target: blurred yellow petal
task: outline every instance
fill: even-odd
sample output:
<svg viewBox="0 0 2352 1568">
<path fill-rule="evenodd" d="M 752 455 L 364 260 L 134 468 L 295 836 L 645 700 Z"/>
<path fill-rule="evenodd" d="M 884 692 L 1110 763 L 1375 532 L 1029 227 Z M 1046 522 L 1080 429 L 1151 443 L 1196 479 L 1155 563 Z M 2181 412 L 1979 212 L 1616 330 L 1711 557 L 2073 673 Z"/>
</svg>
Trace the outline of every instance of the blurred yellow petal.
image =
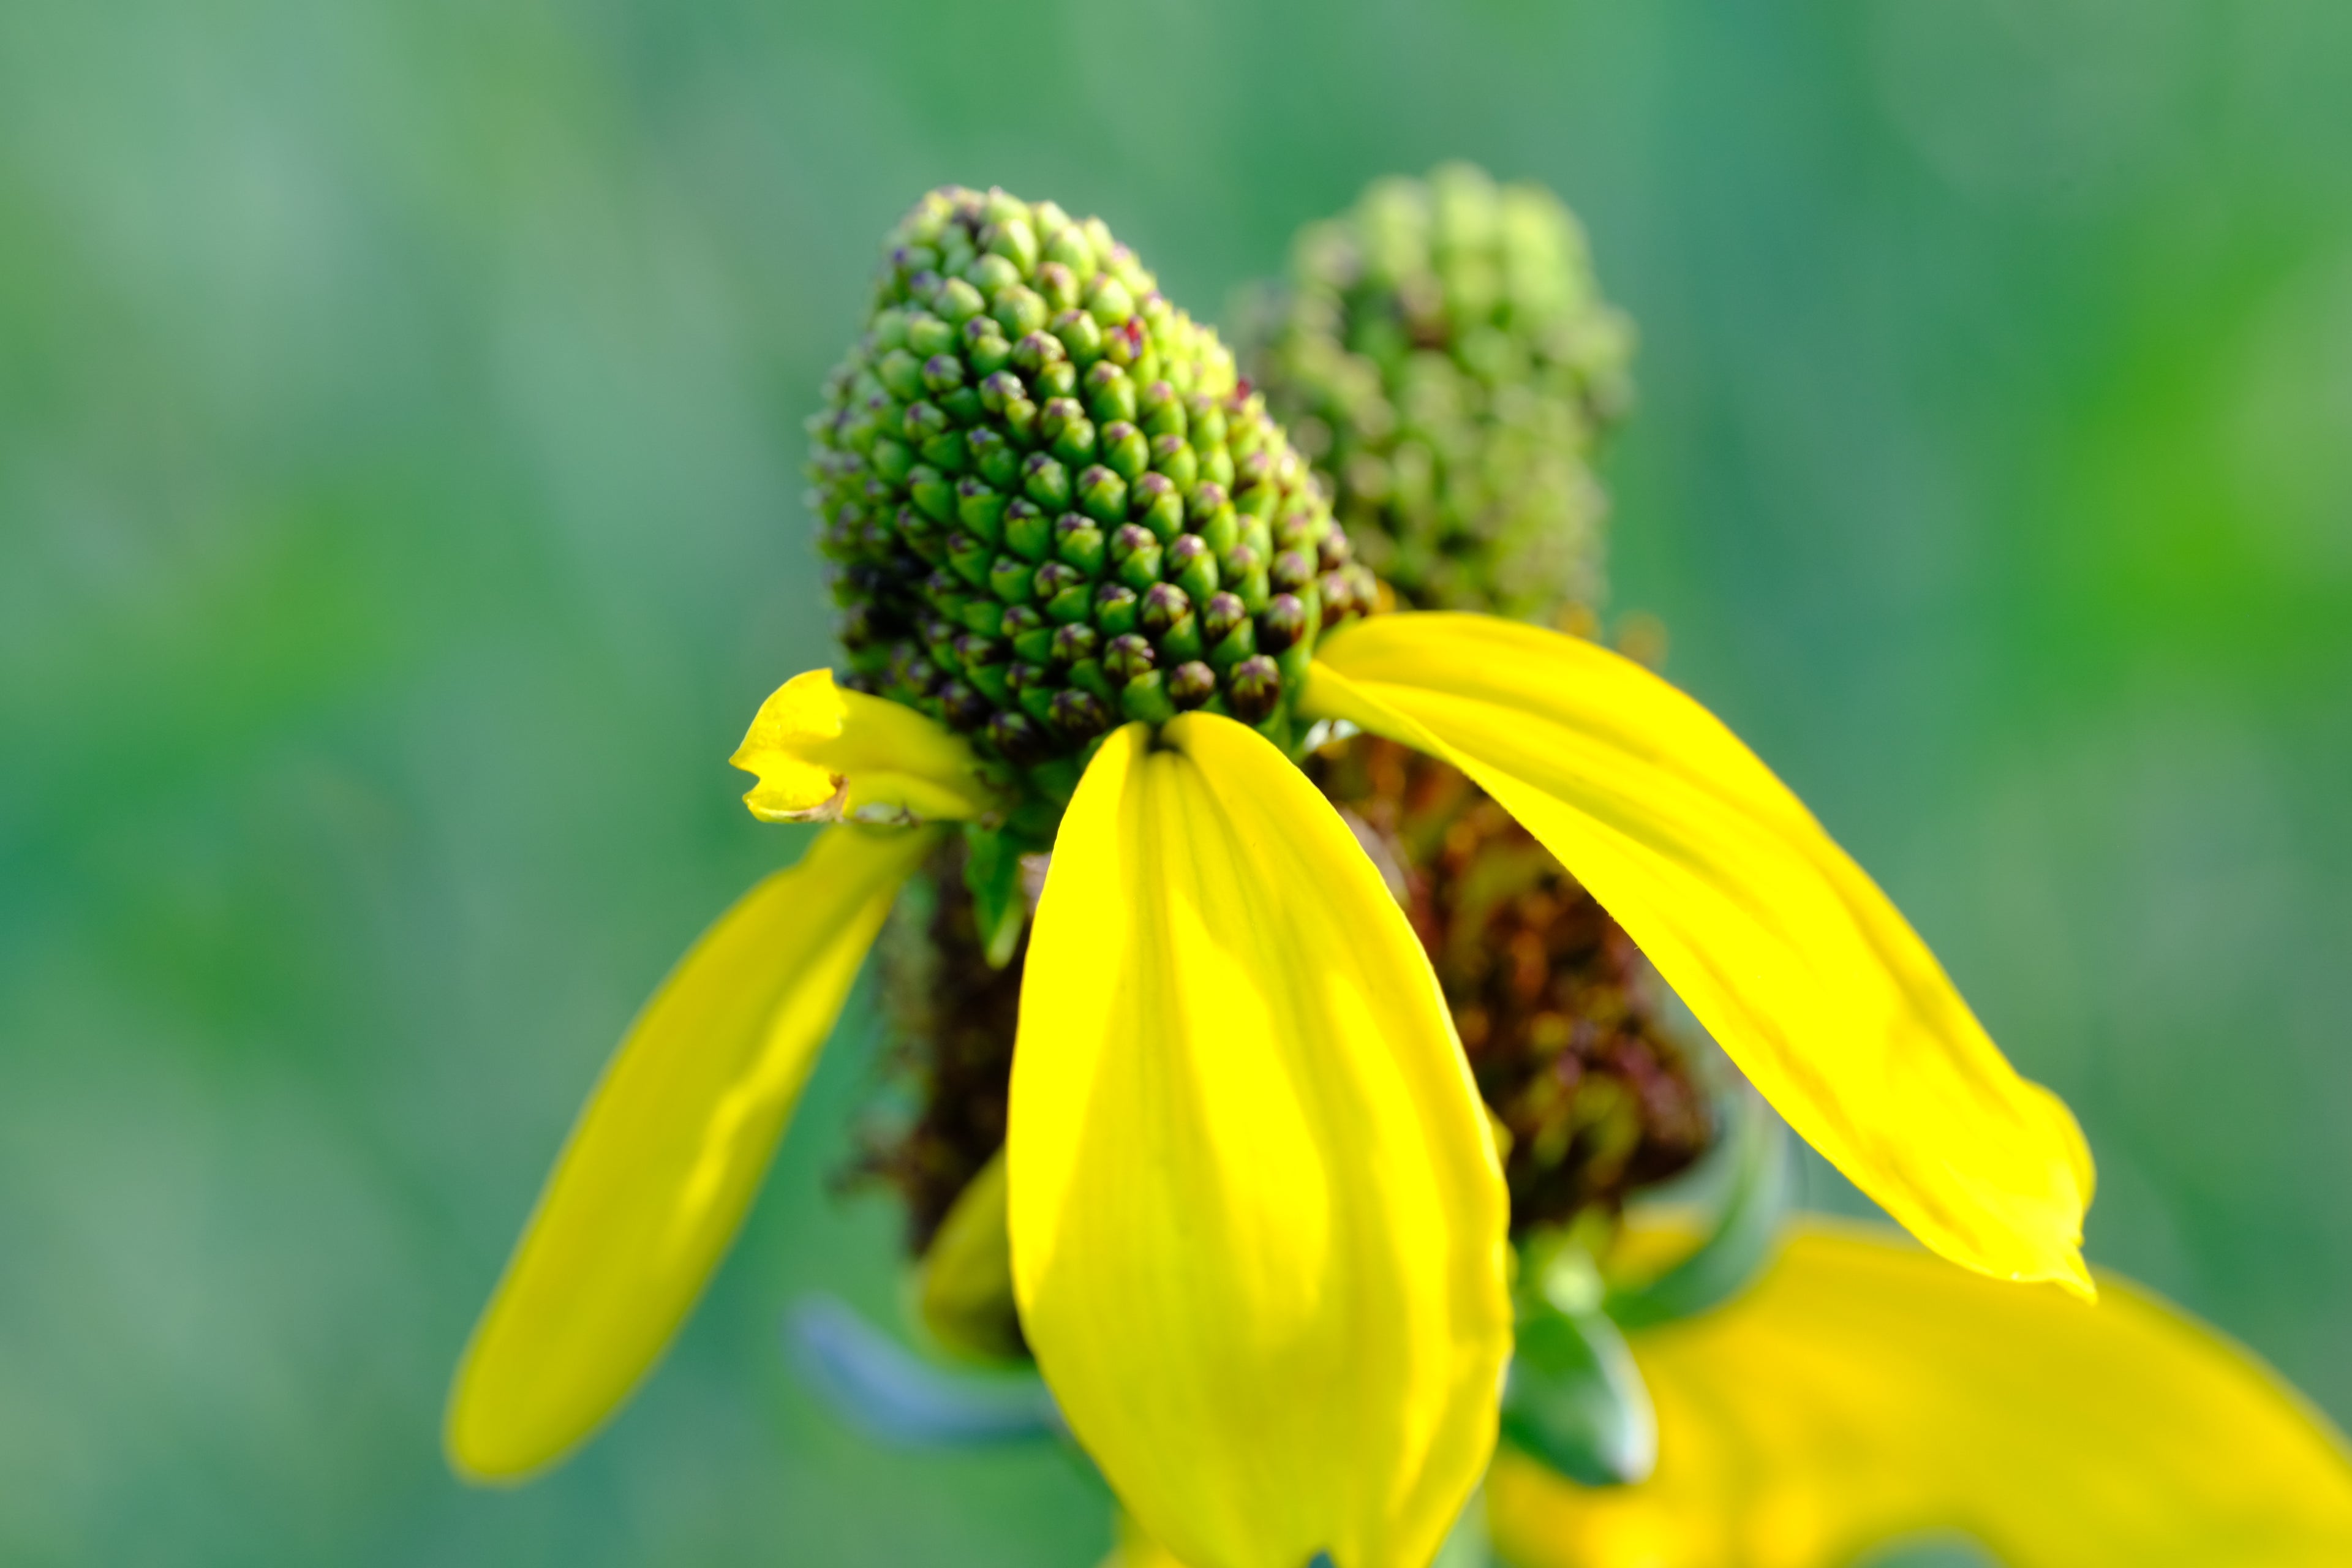
<svg viewBox="0 0 2352 1568">
<path fill-rule="evenodd" d="M 2016 1289 L 1954 1271 L 1888 1234 L 1817 1224 L 1793 1233 L 1780 1261 L 1748 1295 L 1721 1311 L 1634 1336 L 1634 1351 L 1658 1405 L 1662 1460 L 1653 1480 L 1626 1489 L 1580 1490 L 1519 1456 L 1500 1456 L 1488 1483 L 1489 1519 L 1497 1546 L 1517 1568 L 1845 1568 L 1871 1546 L 1927 1531 L 1958 1531 L 1975 1539 L 2008 1568 L 2327 1568 L 2352 1562 L 2352 1462 L 2340 1437 L 2249 1354 L 2126 1281 L 2102 1274 L 2099 1304 L 2088 1308 L 2051 1289 Z"/>
<path fill-rule="evenodd" d="M 760 709 L 731 764 L 759 776 L 761 782 L 743 797 L 753 815 L 769 821 L 853 819 L 860 821 L 958 820 L 983 816 L 994 801 L 980 773 L 976 756 L 962 739 L 914 708 L 836 686 L 830 670 L 817 669 L 797 676 L 772 693 Z"/>
<path fill-rule="evenodd" d="M 1139 1529 L 1129 1516 L 1121 1511 L 1117 1520 L 1118 1538 L 1112 1552 L 1103 1559 L 1097 1568 L 1186 1568 L 1183 1564 L 1159 1543 Z"/>
<path fill-rule="evenodd" d="M 1344 628 L 1320 648 L 1301 707 L 1425 749 L 1459 765 L 1549 848 L 1618 920 L 1747 1076 L 1801 1134 L 1901 1223 L 1944 1257 L 2000 1278 L 2057 1280 L 2090 1292 L 2078 1246 L 2093 1179 L 2088 1150 L 2062 1101 L 2015 1074 L 1902 915 L 1769 770 L 1702 706 L 1634 663 L 1586 640 L 1472 615 L 1408 614 L 1378 616 Z"/>
<path fill-rule="evenodd" d="M 1195 1568 L 1298 1568 L 1321 1549 L 1348 1568 L 1425 1568 L 1490 1453 L 1510 1321 L 1505 1271 L 1507 1199 L 1481 1107 L 1433 973 L 1404 918 L 1343 821 L 1272 744 L 1233 721 L 1195 713 L 1150 734 L 1134 724 L 1108 737 L 1084 776 L 1060 831 L 1028 953 L 1010 1108 L 1011 1225 L 1015 1285 L 1030 1344 L 1072 1427 L 1144 1530 Z"/>
<path fill-rule="evenodd" d="M 735 1235 L 800 1090 L 902 880 L 936 842 L 935 831 L 841 826 L 820 835 L 798 865 L 768 877 L 728 910 L 693 946 L 642 1011 L 584 1108 L 459 1368 L 447 1415 L 446 1443 L 453 1467 L 475 1481 L 515 1480 L 562 1456 L 621 1404 L 665 1348 Z"/>
<path fill-rule="evenodd" d="M 940 1348 L 951 1353 L 983 1361 L 1015 1360 L 1027 1356 L 1014 1306 L 1007 1218 L 1007 1184 L 1002 1150 L 966 1185 L 948 1211 L 922 1258 L 918 1276 L 919 1316 Z"/>
</svg>

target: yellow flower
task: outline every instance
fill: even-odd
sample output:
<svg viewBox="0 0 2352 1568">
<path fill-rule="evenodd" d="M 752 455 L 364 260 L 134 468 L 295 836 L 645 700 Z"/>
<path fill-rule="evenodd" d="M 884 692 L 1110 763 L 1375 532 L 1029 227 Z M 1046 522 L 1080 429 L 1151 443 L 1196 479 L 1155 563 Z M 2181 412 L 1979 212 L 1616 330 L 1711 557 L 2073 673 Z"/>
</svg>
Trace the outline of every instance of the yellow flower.
<svg viewBox="0 0 2352 1568">
<path fill-rule="evenodd" d="M 1070 1426 L 1143 1530 L 1196 1568 L 1294 1568 L 1321 1550 L 1344 1568 L 1425 1564 L 1488 1462 L 1510 1332 L 1505 1192 L 1481 1106 L 1424 953 L 1349 828 L 1276 745 L 1234 720 L 1201 712 L 1114 731 L 1093 747 L 1057 832 L 1025 968 L 1007 1145 L 1013 1276 L 1024 1332 Z M 1631 662 L 1574 638 L 1476 616 L 1377 616 L 1326 638 L 1306 675 L 1303 716 L 1347 721 L 1447 757 L 1475 778 L 1604 900 L 1754 1082 L 1834 1162 L 1939 1253 L 1987 1273 L 2092 1289 L 2077 1247 L 2092 1174 L 2079 1132 L 2054 1098 L 2015 1077 L 1902 918 L 1763 765 L 1697 704 Z M 841 824 L 720 921 L 650 1003 L 588 1106 L 460 1369 L 447 1427 L 452 1462 L 475 1479 L 513 1479 L 553 1461 L 610 1414 L 657 1356 L 727 1245 L 888 899 L 937 830 Z M 822 721 L 760 722 L 738 760 L 762 779 L 747 799 L 770 814 L 874 804 L 892 816 L 962 817 L 1000 810 L 964 742 L 889 701 L 824 702 L 821 671 L 784 689 Z"/>
<path fill-rule="evenodd" d="M 2090 1310 L 2048 1289 L 2003 1289 L 1865 1228 L 1815 1221 L 1793 1230 L 1780 1260 L 1743 1299 L 1717 1312 L 1632 1336 L 1659 1415 L 1660 1458 L 1654 1478 L 1635 1487 L 1584 1489 L 1505 1449 L 1486 1482 L 1487 1519 L 1498 1553 L 1518 1568 L 1839 1568 L 1884 1542 L 1951 1531 L 1974 1539 L 2010 1568 L 2210 1568 L 2217 1563 L 2313 1568 L 2352 1562 L 2352 1461 L 2339 1435 L 2248 1354 L 2126 1281 L 2105 1275 L 2100 1302 Z"/>
</svg>

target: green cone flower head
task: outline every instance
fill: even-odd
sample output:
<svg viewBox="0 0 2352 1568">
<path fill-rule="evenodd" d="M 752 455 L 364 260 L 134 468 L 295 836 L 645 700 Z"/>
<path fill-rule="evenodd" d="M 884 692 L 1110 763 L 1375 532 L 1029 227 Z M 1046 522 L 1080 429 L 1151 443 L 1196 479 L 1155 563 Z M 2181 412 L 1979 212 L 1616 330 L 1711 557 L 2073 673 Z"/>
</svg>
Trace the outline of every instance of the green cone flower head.
<svg viewBox="0 0 2352 1568">
<path fill-rule="evenodd" d="M 1627 407 L 1633 332 L 1626 320 L 1599 299 L 1582 229 L 1557 197 L 1535 185 L 1499 185 L 1468 164 L 1447 164 L 1423 180 L 1395 177 L 1376 182 L 1349 213 L 1304 230 L 1295 246 L 1292 285 L 1260 310 L 1252 363 L 1274 409 L 1336 492 L 1336 511 L 1366 563 L 1412 607 L 1474 610 L 1549 623 L 1601 600 L 1603 497 L 1588 467 L 1596 440 Z"/>
<path fill-rule="evenodd" d="M 825 410 L 813 420 L 813 475 L 854 687 L 916 708 L 950 725 L 1053 797 L 1066 797 L 1087 745 L 1128 719 L 1161 723 L 1190 709 L 1227 714 L 1286 741 L 1289 710 L 1320 633 L 1370 605 L 1373 588 L 1297 456 L 1214 335 L 1163 299 L 1152 276 L 1097 218 L 1076 222 L 1053 204 L 948 187 L 923 197 L 890 237 L 866 332 L 828 382 Z"/>
</svg>

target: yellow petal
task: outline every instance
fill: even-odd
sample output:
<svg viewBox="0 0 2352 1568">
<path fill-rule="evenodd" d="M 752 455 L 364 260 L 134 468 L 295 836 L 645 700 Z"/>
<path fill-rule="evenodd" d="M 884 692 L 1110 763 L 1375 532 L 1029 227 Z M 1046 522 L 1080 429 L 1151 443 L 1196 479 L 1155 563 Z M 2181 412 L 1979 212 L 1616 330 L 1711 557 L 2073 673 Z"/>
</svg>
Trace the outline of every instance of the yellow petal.
<svg viewBox="0 0 2352 1568">
<path fill-rule="evenodd" d="M 1321 1549 L 1347 1568 L 1424 1568 L 1491 1450 L 1510 1321 L 1505 1275 L 1507 1198 L 1481 1108 L 1433 973 L 1402 915 L 1340 817 L 1271 744 L 1234 721 L 1196 713 L 1169 723 L 1156 741 L 1136 724 L 1109 736 L 1084 776 L 1059 834 L 1029 950 L 1011 1094 L 1008 1151 L 1015 1289 L 1030 1344 L 1072 1427 L 1143 1529 L 1194 1568 L 1297 1568 Z"/>
<path fill-rule="evenodd" d="M 1347 626 L 1319 649 L 1301 707 L 1318 717 L 1341 718 L 1453 761 L 1528 828 L 1612 912 L 1742 1070 L 1801 1133 L 1902 1224 L 1944 1257 L 2000 1278 L 2058 1280 L 2089 1293 L 2078 1244 L 2093 1178 L 2088 1151 L 2063 1104 L 2012 1070 L 1902 915 L 1776 777 L 1703 707 L 1634 663 L 1584 640 L 1484 616 L 1404 613 Z"/>
<path fill-rule="evenodd" d="M 829 669 L 817 669 L 796 676 L 766 699 L 730 763 L 761 778 L 743 798 L 754 816 L 772 821 L 853 819 L 862 821 L 956 820 L 982 816 L 995 803 L 972 752 L 961 738 L 910 706 L 837 687 Z"/>
<path fill-rule="evenodd" d="M 920 1318 L 940 1348 L 953 1354 L 985 1361 L 1016 1360 L 1026 1357 L 1013 1300 L 1007 1216 L 1005 1162 L 1001 1150 L 967 1184 L 949 1209 L 923 1258 L 918 1276 L 918 1302 Z"/>
<path fill-rule="evenodd" d="M 1122 1510 L 1117 1519 L 1117 1541 L 1111 1552 L 1098 1564 L 1098 1568 L 1186 1568 L 1182 1563 L 1137 1526 Z"/>
<path fill-rule="evenodd" d="M 1635 1488 L 1583 1491 L 1520 1457 L 1499 1457 L 1487 1487 L 1496 1543 L 1517 1568 L 1844 1568 L 1874 1544 L 1930 1531 L 1970 1535 L 2009 1568 L 2321 1568 L 2352 1563 L 2352 1462 L 2340 1437 L 2249 1354 L 2126 1281 L 2104 1274 L 2095 1309 L 2047 1289 L 2017 1289 L 1963 1275 L 1885 1234 L 1814 1224 L 1793 1233 L 1780 1261 L 1748 1295 L 1719 1312 L 1634 1336 L 1634 1351 L 1657 1404 L 1662 1458 L 1654 1479 Z"/>
<path fill-rule="evenodd" d="M 799 864 L 763 879 L 702 935 L 644 1008 L 584 1108 L 459 1368 L 447 1415 L 446 1444 L 453 1468 L 475 1481 L 515 1480 L 562 1456 L 621 1404 L 664 1349 L 734 1236 L 816 1054 L 829 1032 L 900 882 L 936 841 L 935 832 L 841 826 L 819 836 Z"/>
</svg>

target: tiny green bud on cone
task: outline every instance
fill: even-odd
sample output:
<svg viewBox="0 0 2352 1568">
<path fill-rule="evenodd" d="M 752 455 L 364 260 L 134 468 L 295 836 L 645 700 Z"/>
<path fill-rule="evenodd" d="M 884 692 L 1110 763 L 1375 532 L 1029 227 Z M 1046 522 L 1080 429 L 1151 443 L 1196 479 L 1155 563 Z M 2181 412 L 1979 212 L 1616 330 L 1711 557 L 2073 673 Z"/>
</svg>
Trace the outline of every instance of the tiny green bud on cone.
<svg viewBox="0 0 2352 1568">
<path fill-rule="evenodd" d="M 1099 224 L 1005 194 L 948 188 L 925 195 L 887 242 L 866 333 L 828 381 L 809 468 L 851 668 L 844 684 L 913 706 L 955 727 L 997 760 L 1036 775 L 1047 794 L 1090 742 L 1124 718 L 1159 723 L 1202 707 L 1262 722 L 1287 708 L 1320 632 L 1372 606 L 1374 590 L 1300 457 L 1215 336 L 1160 296 L 1151 274 Z"/>
</svg>

